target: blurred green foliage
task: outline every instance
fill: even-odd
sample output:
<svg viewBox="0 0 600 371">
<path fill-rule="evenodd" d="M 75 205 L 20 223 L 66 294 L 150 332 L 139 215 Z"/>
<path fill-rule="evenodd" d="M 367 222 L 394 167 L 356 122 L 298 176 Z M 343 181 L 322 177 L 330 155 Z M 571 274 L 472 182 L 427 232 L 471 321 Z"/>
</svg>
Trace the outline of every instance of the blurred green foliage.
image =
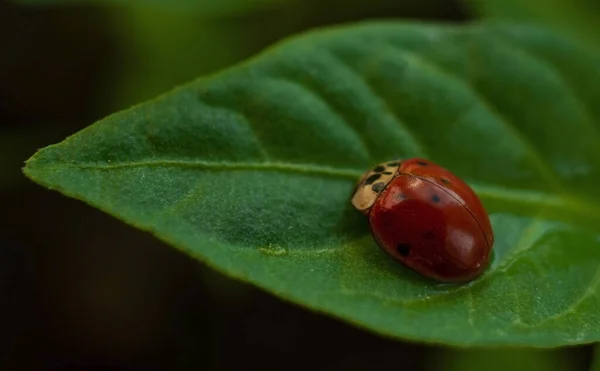
<svg viewBox="0 0 600 371">
<path fill-rule="evenodd" d="M 440 371 L 479 371 L 483 370 L 492 371 L 562 371 L 585 370 L 586 364 L 585 360 L 580 357 L 574 357 L 571 348 L 563 348 L 554 350 L 508 349 L 462 350 L 453 350 L 445 349 L 434 352 L 427 363 L 431 370 Z"/>
<path fill-rule="evenodd" d="M 251 49 L 244 41 L 244 29 L 237 24 L 203 16 L 202 12 L 183 12 L 143 7 L 130 7 L 110 12 L 110 24 L 115 31 L 118 62 L 105 71 L 105 96 L 100 99 L 106 104 L 105 111 L 114 111 L 142 101 L 148 100 L 182 83 L 239 61 L 248 55 Z"/>
<path fill-rule="evenodd" d="M 471 7 L 475 16 L 505 20 L 513 20 L 526 21 L 556 28 L 569 35 L 596 46 L 600 46 L 600 23 L 598 19 L 600 12 L 600 1 L 594 0 L 464 0 L 467 6 Z"/>
<path fill-rule="evenodd" d="M 595 346 L 595 350 L 593 356 L 592 364 L 590 370 L 591 371 L 600 371 L 600 344 L 598 344 Z"/>
<path fill-rule="evenodd" d="M 124 6 L 135 7 L 139 9 L 144 8 L 155 8 L 155 10 L 192 12 L 206 16 L 247 13 L 279 5 L 279 4 L 292 2 L 301 0 L 12 0 L 16 3 L 24 5 L 40 7 L 49 6 L 68 6 L 84 4 L 84 5 Z"/>
</svg>

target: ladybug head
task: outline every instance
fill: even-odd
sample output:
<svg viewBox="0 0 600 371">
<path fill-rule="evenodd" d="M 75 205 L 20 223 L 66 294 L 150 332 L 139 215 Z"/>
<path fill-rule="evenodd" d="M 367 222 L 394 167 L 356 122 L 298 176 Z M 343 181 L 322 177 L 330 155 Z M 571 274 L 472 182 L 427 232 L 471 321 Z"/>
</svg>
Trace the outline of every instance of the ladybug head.
<svg viewBox="0 0 600 371">
<path fill-rule="evenodd" d="M 400 161 L 390 161 L 385 163 L 381 163 L 363 174 L 356 185 L 351 201 L 354 207 L 365 214 L 367 214 L 380 193 L 393 178 L 396 174 L 400 165 Z"/>
</svg>

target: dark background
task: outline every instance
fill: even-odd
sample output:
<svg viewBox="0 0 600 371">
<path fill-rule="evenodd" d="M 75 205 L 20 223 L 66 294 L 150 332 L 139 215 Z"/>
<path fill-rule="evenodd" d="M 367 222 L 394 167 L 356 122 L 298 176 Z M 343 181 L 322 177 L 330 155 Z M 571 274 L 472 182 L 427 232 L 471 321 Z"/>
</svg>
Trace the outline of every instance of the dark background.
<svg viewBox="0 0 600 371">
<path fill-rule="evenodd" d="M 550 351 L 461 351 L 389 340 L 282 301 L 251 286 L 224 277 L 152 237 L 82 203 L 41 188 L 24 178 L 20 171 L 24 161 L 39 148 L 61 141 L 67 136 L 116 111 L 152 97 L 201 75 L 210 73 L 247 58 L 288 35 L 314 27 L 375 18 L 404 18 L 463 22 L 476 16 L 474 9 L 462 3 L 446 0 L 380 0 L 284 1 L 238 12 L 205 10 L 175 11 L 160 7 L 76 5 L 32 7 L 0 0 L 0 203 L 3 212 L 0 223 L 0 370 L 204 370 L 254 369 L 267 370 L 356 370 L 379 369 L 418 370 L 505 370 L 588 370 L 592 352 L 589 346 Z"/>
</svg>

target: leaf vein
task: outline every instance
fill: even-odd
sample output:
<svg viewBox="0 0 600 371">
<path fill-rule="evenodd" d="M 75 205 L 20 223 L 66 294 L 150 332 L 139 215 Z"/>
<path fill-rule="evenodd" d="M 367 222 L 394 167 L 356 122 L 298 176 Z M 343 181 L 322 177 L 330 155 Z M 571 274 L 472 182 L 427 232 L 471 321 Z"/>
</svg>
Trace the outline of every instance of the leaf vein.
<svg viewBox="0 0 600 371">
<path fill-rule="evenodd" d="M 595 148 L 599 157 L 600 157 L 600 133 L 596 125 L 593 124 L 592 116 L 585 100 L 579 98 L 579 96 L 567 77 L 565 75 L 557 66 L 548 59 L 540 56 L 538 54 L 527 49 L 503 35 L 498 34 L 498 37 L 503 39 L 510 44 L 513 49 L 517 49 L 522 54 L 527 56 L 552 72 L 557 79 L 563 84 L 567 93 L 573 98 L 573 102 L 575 106 L 580 112 L 582 120 L 588 129 L 593 138 L 593 140 L 596 144 Z"/>
<path fill-rule="evenodd" d="M 512 264 L 517 260 L 517 258 L 535 246 L 535 242 L 539 240 L 543 235 L 543 233 L 538 233 L 544 229 L 544 224 L 541 219 L 532 219 L 527 228 L 525 228 L 516 244 L 516 246 L 509 250 L 509 252 L 498 266 L 494 268 L 494 272 L 504 272 L 509 269 Z"/>
<path fill-rule="evenodd" d="M 222 104 L 217 104 L 213 102 L 209 102 L 205 99 L 201 100 L 203 104 L 212 109 L 219 109 L 224 110 L 235 116 L 236 116 L 244 122 L 248 128 L 256 145 L 257 150 L 263 159 L 267 161 L 271 158 L 265 146 L 254 126 L 243 111 L 243 107 L 241 107 L 239 111 L 232 108 L 226 105 Z"/>
<path fill-rule="evenodd" d="M 319 176 L 326 176 L 356 181 L 364 172 L 364 170 L 348 168 L 344 169 L 318 165 L 308 164 L 297 164 L 281 162 L 241 162 L 219 161 L 205 161 L 194 159 L 179 160 L 163 159 L 154 159 L 116 163 L 90 163 L 82 164 L 68 163 L 53 166 L 60 167 L 65 166 L 72 167 L 84 170 L 88 169 L 91 170 L 108 171 L 112 170 L 145 167 L 175 167 L 191 169 L 203 169 L 215 171 L 277 171 Z"/>
<path fill-rule="evenodd" d="M 416 60 L 421 62 L 414 65 L 421 70 L 425 64 L 441 74 L 451 78 L 459 82 L 486 108 L 491 115 L 497 118 L 496 122 L 502 124 L 505 130 L 515 141 L 519 143 L 528 151 L 529 155 L 539 168 L 550 183 L 560 190 L 565 189 L 557 174 L 551 166 L 544 159 L 537 147 L 530 141 L 518 130 L 518 126 L 501 113 L 498 108 L 490 101 L 474 86 L 470 84 L 457 74 L 445 68 L 438 62 L 426 56 L 422 53 L 412 52 L 405 49 L 401 46 L 391 41 L 388 45 L 399 53 L 409 55 Z"/>
<path fill-rule="evenodd" d="M 392 107 L 389 101 L 382 95 L 377 93 L 375 89 L 352 65 L 345 62 L 343 60 L 340 56 L 336 54 L 334 50 L 331 50 L 327 52 L 335 62 L 342 68 L 352 75 L 358 80 L 362 82 L 364 89 L 368 96 L 371 96 L 373 100 L 377 101 L 386 110 L 402 132 L 408 139 L 408 140 L 414 147 L 412 151 L 416 152 L 420 157 L 429 157 L 425 149 L 426 147 L 422 141 L 418 140 L 416 135 L 405 122 L 401 119 L 397 113 Z"/>
<path fill-rule="evenodd" d="M 311 96 L 315 99 L 323 102 L 330 115 L 337 120 L 334 121 L 341 123 L 344 126 L 351 130 L 356 140 L 362 147 L 368 158 L 372 158 L 372 150 L 364 138 L 364 136 L 357 128 L 350 124 L 350 123 L 339 110 L 334 107 L 334 105 L 325 98 L 322 92 L 318 91 L 316 84 L 312 86 L 290 78 L 281 74 L 271 77 L 278 82 L 294 86 L 308 96 Z"/>
<path fill-rule="evenodd" d="M 543 320 L 535 323 L 535 327 L 546 324 L 550 322 L 556 322 L 565 317 L 571 314 L 574 314 L 577 308 L 587 299 L 598 295 L 597 289 L 600 285 L 600 267 L 598 267 L 590 284 L 586 290 L 565 310 L 556 314 L 547 317 Z M 525 327 L 532 327 L 534 326 L 528 325 Z"/>
</svg>

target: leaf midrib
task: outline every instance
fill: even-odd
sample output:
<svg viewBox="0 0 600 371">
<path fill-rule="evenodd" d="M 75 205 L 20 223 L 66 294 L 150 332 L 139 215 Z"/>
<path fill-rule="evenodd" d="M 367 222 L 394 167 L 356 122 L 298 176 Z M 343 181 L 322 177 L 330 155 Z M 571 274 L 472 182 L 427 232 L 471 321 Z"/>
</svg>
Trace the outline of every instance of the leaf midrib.
<svg viewBox="0 0 600 371">
<path fill-rule="evenodd" d="M 348 168 L 338 168 L 327 166 L 308 164 L 297 164 L 286 162 L 243 162 L 188 160 L 176 160 L 164 159 L 100 164 L 86 163 L 82 164 L 72 163 L 34 165 L 36 159 L 31 159 L 27 167 L 30 173 L 35 172 L 34 168 L 56 169 L 66 167 L 82 170 L 89 170 L 106 171 L 147 167 L 175 167 L 193 169 L 204 169 L 210 171 L 267 171 L 293 173 L 314 176 L 320 176 L 341 179 L 356 182 L 363 173 L 363 170 Z M 472 181 L 466 181 L 473 188 L 482 200 L 497 201 L 522 208 L 526 205 L 529 211 L 526 215 L 538 218 L 540 210 L 551 211 L 570 211 L 583 217 L 596 219 L 600 220 L 600 205 L 581 198 L 576 198 L 568 195 L 554 194 L 532 190 L 511 188 Z"/>
</svg>

